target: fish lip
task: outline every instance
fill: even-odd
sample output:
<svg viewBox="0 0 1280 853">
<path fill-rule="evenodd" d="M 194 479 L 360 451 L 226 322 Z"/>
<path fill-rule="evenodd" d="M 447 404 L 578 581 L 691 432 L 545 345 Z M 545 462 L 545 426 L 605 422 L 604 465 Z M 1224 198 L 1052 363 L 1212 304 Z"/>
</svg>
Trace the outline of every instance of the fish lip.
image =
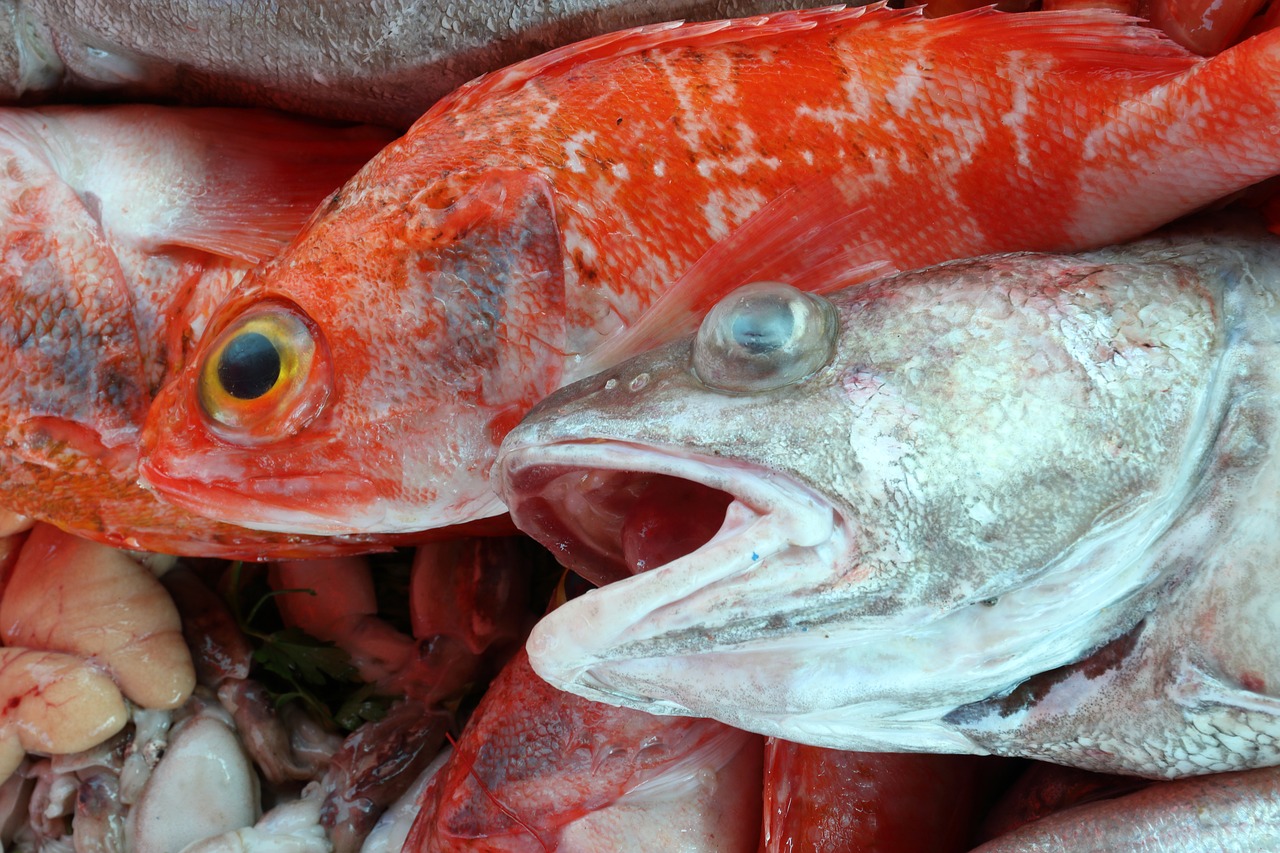
<svg viewBox="0 0 1280 853">
<path fill-rule="evenodd" d="M 363 521 L 352 512 L 350 505 L 327 512 L 321 503 L 305 503 L 310 484 L 324 480 L 326 493 L 362 494 L 374 486 L 371 480 L 352 474 L 293 477 L 290 481 L 300 495 L 298 509 L 287 509 L 275 504 L 266 504 L 256 497 L 257 491 L 241 484 L 210 481 L 195 482 L 179 476 L 171 476 L 155 466 L 143 464 L 139 469 L 138 485 L 167 502 L 194 513 L 248 529 L 284 533 L 297 533 L 301 522 L 319 535 L 342 535 L 362 532 Z M 272 480 L 266 477 L 249 477 L 244 482 Z"/>
</svg>

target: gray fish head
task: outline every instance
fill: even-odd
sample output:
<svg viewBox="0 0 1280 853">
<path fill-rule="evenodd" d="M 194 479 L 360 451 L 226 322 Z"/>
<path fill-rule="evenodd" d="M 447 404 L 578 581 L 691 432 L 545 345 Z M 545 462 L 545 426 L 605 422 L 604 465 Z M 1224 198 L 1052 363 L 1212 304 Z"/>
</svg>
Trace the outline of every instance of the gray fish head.
<svg viewBox="0 0 1280 853">
<path fill-rule="evenodd" d="M 956 708 L 1009 690 L 1030 676 L 1075 661 L 1134 624 L 1159 570 L 1143 555 L 1177 515 L 1207 447 L 1208 388 L 1221 345 L 1213 270 L 1164 248 L 1119 257 L 1016 255 L 960 262 L 872 282 L 825 299 L 778 285 L 753 285 L 726 298 L 707 317 L 697 335 L 560 390 L 537 407 L 504 443 L 494 474 L 517 525 L 548 546 L 564 564 L 601 586 L 551 613 L 535 630 L 528 648 L 535 669 L 553 684 L 592 699 L 656 712 L 709 716 L 749 730 L 842 749 L 982 752 L 943 719 Z"/>
</svg>

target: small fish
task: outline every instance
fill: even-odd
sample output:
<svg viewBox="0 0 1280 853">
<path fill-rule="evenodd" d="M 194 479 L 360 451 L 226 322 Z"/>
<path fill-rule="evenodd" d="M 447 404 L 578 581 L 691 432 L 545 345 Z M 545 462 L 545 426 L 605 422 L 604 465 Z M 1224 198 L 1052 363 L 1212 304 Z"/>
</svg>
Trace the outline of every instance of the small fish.
<svg viewBox="0 0 1280 853">
<path fill-rule="evenodd" d="M 553 4 L 498 0 L 358 2 L 246 0 L 133 3 L 78 0 L 43 0 L 39 2 L 8 2 L 0 16 L 0 100 L 110 95 L 125 100 L 175 99 L 186 104 L 272 107 L 306 115 L 407 127 L 440 97 L 473 77 L 572 41 L 622 28 L 686 17 L 705 19 L 745 15 L 788 7 L 782 0 L 558 0 Z"/>
<path fill-rule="evenodd" d="M 1012 254 L 951 263 L 865 283 L 825 298 L 776 283 L 751 284 L 715 306 L 695 335 L 556 392 L 506 438 L 496 475 L 516 524 L 550 548 L 564 564 L 601 586 L 546 616 L 527 643 L 532 664 L 550 683 L 592 699 L 662 713 L 704 716 L 793 741 L 840 749 L 996 753 L 1160 779 L 1280 764 L 1279 600 L 1271 580 L 1280 514 L 1280 371 L 1280 242 L 1263 232 L 1182 233 L 1079 255 Z M 693 546 L 674 554 L 666 542 L 674 532 Z"/>
<path fill-rule="evenodd" d="M 110 545 L 206 556 L 323 553 L 372 545 L 250 531 L 194 515 L 143 490 L 137 483 L 138 437 L 154 393 L 183 362 L 216 305 L 253 263 L 278 250 L 300 227 L 311 209 L 387 141 L 389 134 L 373 127 L 341 129 L 263 111 L 131 107 L 0 109 L 0 365 L 0 505 Z"/>
<path fill-rule="evenodd" d="M 1009 15 L 988 10 L 929 21 L 918 12 L 868 8 L 816 10 L 702 24 L 642 28 L 590 40 L 489 75 L 441 102 L 332 198 L 288 250 L 247 277 L 213 317 L 189 366 L 155 398 L 145 432 L 141 475 L 157 492 L 195 512 L 241 525 L 311 534 L 421 531 L 501 513 L 488 477 L 499 441 L 534 403 L 561 385 L 693 328 L 702 311 L 739 283 L 762 277 L 843 285 L 874 274 L 997 250 L 1082 248 L 1137 236 L 1170 219 L 1280 170 L 1277 32 L 1264 34 L 1210 60 L 1199 59 L 1130 19 L 1097 11 Z M 247 382 L 229 390 L 219 375 L 233 363 Z M 809 271 L 837 268 L 839 281 Z"/>
</svg>

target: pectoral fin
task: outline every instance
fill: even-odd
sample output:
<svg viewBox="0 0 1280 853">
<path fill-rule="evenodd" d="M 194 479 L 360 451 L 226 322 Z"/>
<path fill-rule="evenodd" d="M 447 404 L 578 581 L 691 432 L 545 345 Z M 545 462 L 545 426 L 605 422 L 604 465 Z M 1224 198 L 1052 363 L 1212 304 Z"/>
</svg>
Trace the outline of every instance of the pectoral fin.
<svg viewBox="0 0 1280 853">
<path fill-rule="evenodd" d="M 881 242 L 875 205 L 854 200 L 832 205 L 833 194 L 842 192 L 834 177 L 824 177 L 788 190 L 761 209 L 725 239 L 715 244 L 634 322 L 585 355 L 574 371 L 575 378 L 590 374 L 695 331 L 702 316 L 724 296 L 746 283 L 765 280 L 782 281 L 803 290 L 826 293 L 897 271 L 888 248 Z"/>
</svg>

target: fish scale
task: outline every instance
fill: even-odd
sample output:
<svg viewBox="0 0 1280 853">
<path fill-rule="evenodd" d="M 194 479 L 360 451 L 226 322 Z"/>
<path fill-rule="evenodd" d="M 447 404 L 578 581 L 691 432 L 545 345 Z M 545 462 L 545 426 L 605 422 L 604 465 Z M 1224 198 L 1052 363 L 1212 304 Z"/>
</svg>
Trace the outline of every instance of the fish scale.
<svg viewBox="0 0 1280 853">
<path fill-rule="evenodd" d="M 169 499 L 195 512 L 249 526 L 314 533 L 376 533 L 431 529 L 502 512 L 488 481 L 497 441 L 527 408 L 562 384 L 685 331 L 718 296 L 755 277 L 843 286 L 877 273 L 994 251 L 1078 249 L 1130 237 L 1277 172 L 1274 33 L 1203 61 L 1129 18 L 1095 10 L 1009 15 L 987 10 L 942 18 L 872 6 L 782 13 L 734 21 L 645 27 L 592 39 L 492 73 L 446 97 L 356 176 L 281 257 L 250 274 L 214 317 L 188 369 L 156 397 L 144 435 L 143 479 Z M 238 432 L 216 425 L 236 407 L 211 413 L 196 402 L 215 345 L 270 299 L 313 328 L 331 371 L 305 385 L 325 401 L 304 425 L 284 416 Z M 462 375 L 443 354 L 458 342 L 423 317 L 416 337 L 399 334 L 397 288 L 424 288 L 416 304 L 429 305 L 454 252 L 470 253 L 467 285 L 513 303 L 501 312 L 505 326 L 455 306 L 445 309 L 466 348 L 489 355 L 480 375 Z M 299 507 L 289 482 L 308 483 L 307 505 Z M 407 395 L 392 376 L 423 376 Z M 493 235 L 523 233 L 520 247 Z"/>
</svg>

